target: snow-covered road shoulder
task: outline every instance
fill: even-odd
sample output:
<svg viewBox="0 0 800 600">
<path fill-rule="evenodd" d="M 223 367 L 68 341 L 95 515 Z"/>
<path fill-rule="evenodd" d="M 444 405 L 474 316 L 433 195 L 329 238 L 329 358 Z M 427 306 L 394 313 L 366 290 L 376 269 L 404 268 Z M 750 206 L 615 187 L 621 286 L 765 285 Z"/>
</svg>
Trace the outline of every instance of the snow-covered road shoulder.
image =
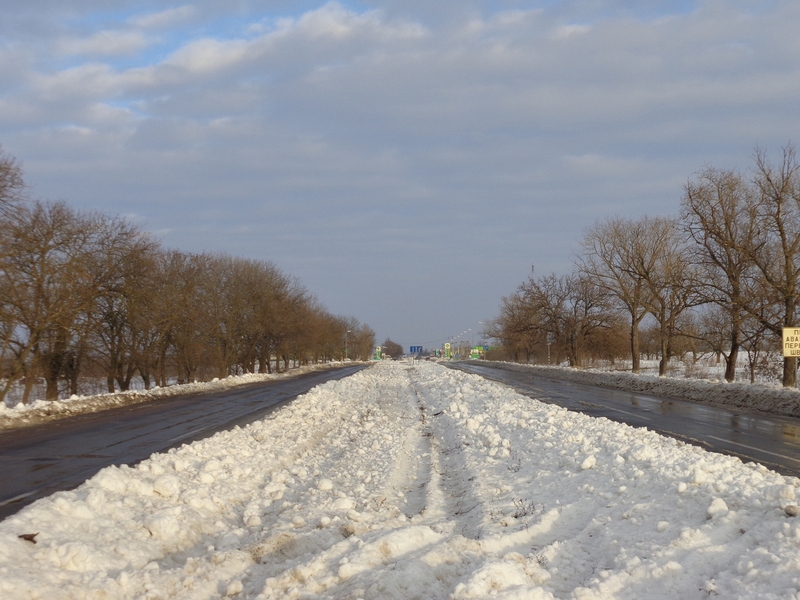
<svg viewBox="0 0 800 600">
<path fill-rule="evenodd" d="M 389 362 L 318 387 L 262 421 L 154 456 L 134 468 L 107 468 L 78 489 L 45 498 L 0 523 L 0 598 L 123 598 L 561 598 L 796 597 L 800 588 L 800 522 L 793 516 L 799 480 L 649 432 L 571 412 L 524 397 L 503 386 L 434 364 Z M 36 533 L 35 543 L 17 536 Z"/>
<path fill-rule="evenodd" d="M 77 396 L 53 401 L 37 400 L 27 405 L 19 403 L 11 407 L 0 401 L 0 430 L 40 424 L 77 415 L 98 412 L 151 401 L 196 393 L 210 393 L 244 385 L 265 382 L 294 376 L 304 373 L 343 366 L 345 363 L 331 362 L 297 367 L 287 372 L 255 373 L 233 376 L 209 381 L 173 385 L 166 387 L 155 387 L 148 390 L 133 390 L 87 396 Z"/>
</svg>

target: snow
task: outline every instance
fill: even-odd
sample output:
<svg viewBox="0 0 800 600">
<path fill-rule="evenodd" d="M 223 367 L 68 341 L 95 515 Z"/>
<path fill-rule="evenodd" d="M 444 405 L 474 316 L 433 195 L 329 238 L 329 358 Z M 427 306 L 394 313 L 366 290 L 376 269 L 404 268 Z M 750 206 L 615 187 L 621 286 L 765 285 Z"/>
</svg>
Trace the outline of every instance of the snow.
<svg viewBox="0 0 800 600">
<path fill-rule="evenodd" d="M 630 372 L 601 369 L 577 369 L 561 366 L 529 365 L 514 363 L 481 361 L 479 363 L 510 370 L 526 370 L 536 375 L 598 386 L 631 391 L 637 391 L 658 396 L 709 404 L 746 412 L 759 412 L 800 417 L 800 388 L 783 388 L 780 384 L 736 382 L 728 383 L 721 379 L 665 377 L 645 373 L 635 374 Z M 308 371 L 338 366 L 343 363 L 328 363 L 294 368 L 289 373 L 248 374 L 210 381 L 141 390 L 72 397 L 55 401 L 37 400 L 27 405 L 0 402 L 0 431 L 9 428 L 38 424 L 66 417 L 190 393 L 211 392 L 247 384 L 289 376 Z"/>
<path fill-rule="evenodd" d="M 42 499 L 0 523 L 0 594 L 1 598 L 192 598 L 453 598 L 545 599 L 550 598 L 800 598 L 800 521 L 795 519 L 799 480 L 649 432 L 572 412 L 519 395 L 505 386 L 432 363 L 383 362 L 347 378 L 321 385 L 261 421 L 154 456 L 134 467 L 107 467 L 79 488 Z M 38 533 L 33 543 L 17 536 Z"/>
<path fill-rule="evenodd" d="M 284 378 L 311 371 L 324 369 L 343 365 L 337 361 L 297 367 L 287 372 L 275 373 L 254 373 L 227 377 L 222 379 L 216 378 L 210 381 L 173 385 L 166 387 L 154 387 L 148 390 L 134 389 L 128 391 L 84 396 L 77 395 L 52 401 L 38 399 L 26 405 L 19 402 L 9 406 L 8 401 L 0 403 L 0 431 L 4 429 L 38 424 L 80 414 L 91 413 L 154 400 L 194 393 L 208 393 L 232 388 L 238 386 Z"/>
<path fill-rule="evenodd" d="M 585 384 L 629 391 L 634 391 L 664 397 L 715 405 L 732 409 L 800 417 L 800 388 L 785 388 L 779 384 L 754 384 L 739 381 L 729 383 L 722 379 L 703 379 L 666 377 L 650 374 L 637 374 L 622 371 L 614 372 L 598 369 L 578 369 L 560 366 L 530 365 L 515 363 L 481 361 L 474 364 L 484 364 L 508 370 L 526 371 L 538 376 L 572 381 Z"/>
</svg>

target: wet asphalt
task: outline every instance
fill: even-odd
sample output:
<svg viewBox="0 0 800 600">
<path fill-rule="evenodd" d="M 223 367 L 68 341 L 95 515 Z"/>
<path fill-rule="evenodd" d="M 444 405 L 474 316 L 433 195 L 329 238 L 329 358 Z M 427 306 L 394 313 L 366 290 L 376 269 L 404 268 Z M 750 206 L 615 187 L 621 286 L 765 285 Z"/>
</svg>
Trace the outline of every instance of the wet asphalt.
<svg viewBox="0 0 800 600">
<path fill-rule="evenodd" d="M 343 378 L 363 369 L 362 364 L 304 374 L 286 379 L 242 386 L 214 393 L 192 394 L 63 419 L 40 425 L 0 432 L 0 519 L 6 518 L 39 498 L 76 487 L 106 466 L 138 463 L 151 455 L 263 418 L 271 411 L 324 382 Z M 505 384 L 530 397 L 589 415 L 649 429 L 713 451 L 736 456 L 746 462 L 755 461 L 785 475 L 800 476 L 800 418 L 754 414 L 674 399 L 579 384 L 476 363 L 445 363 L 450 366 Z"/>
<path fill-rule="evenodd" d="M 736 456 L 746 462 L 757 462 L 785 475 L 800 476 L 800 418 L 755 414 L 691 402 L 599 387 L 542 377 L 515 370 L 505 370 L 499 367 L 472 363 L 446 363 L 447 365 L 503 383 L 530 397 L 595 417 L 602 417 L 636 427 L 644 427 L 712 451 Z"/>
<path fill-rule="evenodd" d="M 273 381 L 245 385 L 217 392 L 187 395 L 66 418 L 44 424 L 0 432 L 0 519 L 8 517 L 39 498 L 76 487 L 106 466 L 137 463 L 153 454 L 258 420 L 271 411 L 322 383 L 344 378 L 366 367 L 360 364 L 317 371 Z"/>
</svg>

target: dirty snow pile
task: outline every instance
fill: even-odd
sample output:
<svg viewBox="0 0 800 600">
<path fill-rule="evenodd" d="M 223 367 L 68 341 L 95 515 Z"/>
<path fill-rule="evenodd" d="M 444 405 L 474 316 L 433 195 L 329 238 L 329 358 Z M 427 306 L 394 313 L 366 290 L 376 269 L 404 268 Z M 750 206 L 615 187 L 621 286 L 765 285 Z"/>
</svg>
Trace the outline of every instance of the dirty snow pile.
<svg viewBox="0 0 800 600">
<path fill-rule="evenodd" d="M 261 421 L 150 458 L 135 467 L 107 467 L 78 489 L 42 499 L 0 523 L 0 596 L 4 598 L 138 598 L 145 599 L 252 598 L 526 598 L 797 598 L 800 588 L 800 517 L 795 517 L 799 480 L 642 430 L 572 412 L 525 397 L 497 383 L 434 364 L 388 362 L 318 387 Z M 17 536 L 38 533 L 33 542 Z"/>
</svg>

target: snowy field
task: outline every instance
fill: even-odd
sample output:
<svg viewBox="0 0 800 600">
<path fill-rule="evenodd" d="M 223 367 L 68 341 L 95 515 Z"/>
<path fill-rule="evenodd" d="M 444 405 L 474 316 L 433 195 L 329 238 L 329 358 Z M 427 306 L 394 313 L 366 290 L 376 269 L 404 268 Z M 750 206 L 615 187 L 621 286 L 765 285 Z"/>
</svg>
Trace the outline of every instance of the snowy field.
<svg viewBox="0 0 800 600">
<path fill-rule="evenodd" d="M 526 598 L 800 598 L 800 525 L 796 505 L 799 480 L 645 431 L 589 417 L 529 399 L 495 383 L 431 363 L 384 362 L 343 380 L 323 384 L 257 423 L 151 457 L 134 468 L 107 467 L 81 487 L 43 499 L 0 523 L 0 598 L 185 599 L 218 598 Z M 37 533 L 32 542 L 17 536 Z"/>
</svg>

